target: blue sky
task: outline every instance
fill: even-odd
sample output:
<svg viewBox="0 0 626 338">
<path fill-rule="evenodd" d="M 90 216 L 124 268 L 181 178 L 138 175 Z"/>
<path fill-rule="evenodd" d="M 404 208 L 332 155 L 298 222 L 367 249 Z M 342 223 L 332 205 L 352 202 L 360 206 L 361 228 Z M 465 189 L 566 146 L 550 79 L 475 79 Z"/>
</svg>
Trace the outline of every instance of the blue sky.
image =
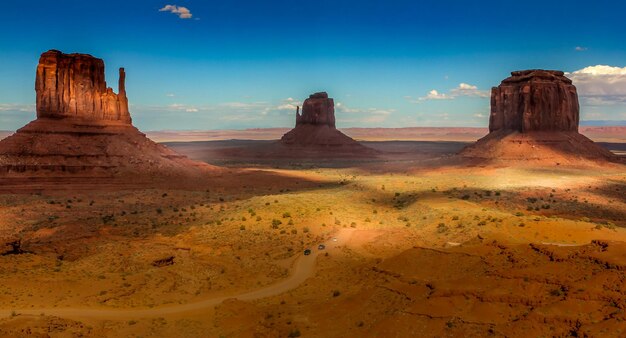
<svg viewBox="0 0 626 338">
<path fill-rule="evenodd" d="M 626 5 L 612 1 L 577 2 L 527 0 L 523 2 L 499 1 L 266 1 L 235 0 L 227 1 L 190 0 L 186 1 L 87 1 L 81 0 L 35 1 L 25 0 L 3 5 L 0 18 L 0 129 L 16 129 L 34 118 L 34 76 L 39 55 L 49 49 L 92 54 L 105 60 L 108 83 L 116 89 L 118 67 L 125 66 L 127 73 L 127 87 L 134 123 L 143 130 L 182 129 L 237 129 L 261 127 L 288 127 L 294 124 L 295 107 L 312 92 L 326 91 L 336 100 L 338 127 L 471 126 L 486 126 L 488 122 L 489 91 L 513 70 L 533 68 L 559 69 L 569 72 L 580 91 L 583 120 L 626 120 L 626 19 Z"/>
</svg>

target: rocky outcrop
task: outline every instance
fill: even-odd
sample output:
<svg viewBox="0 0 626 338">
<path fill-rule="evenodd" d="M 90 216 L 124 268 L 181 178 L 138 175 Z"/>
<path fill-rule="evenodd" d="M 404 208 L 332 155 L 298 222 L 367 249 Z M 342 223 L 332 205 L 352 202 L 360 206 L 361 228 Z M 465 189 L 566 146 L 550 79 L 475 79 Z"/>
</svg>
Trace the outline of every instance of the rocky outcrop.
<svg viewBox="0 0 626 338">
<path fill-rule="evenodd" d="M 191 182 L 205 176 L 208 171 L 218 169 L 206 164 L 192 161 L 149 139 L 132 125 L 126 94 L 124 69 L 120 68 L 119 89 L 118 95 L 106 86 L 104 75 L 104 61 L 86 54 L 64 54 L 58 51 L 48 51 L 41 56 L 36 76 L 37 118 L 13 134 L 0 142 L 0 191 L 12 191 L 58 189 L 90 188 L 96 186 L 142 187 L 148 184 L 178 185 L 188 181 L 197 186 L 199 181 Z"/>
<path fill-rule="evenodd" d="M 539 70 L 512 71 L 512 76 L 502 81 L 501 85 L 492 89 L 491 102 L 491 110 L 489 126 L 490 132 L 501 130 L 513 130 L 521 132 L 540 131 L 577 131 L 579 120 L 579 106 L 577 92 L 571 80 L 564 76 L 563 72 L 559 71 Z"/>
<path fill-rule="evenodd" d="M 502 81 L 499 86 L 492 89 L 489 134 L 461 151 L 460 156 L 466 159 L 472 159 L 481 162 L 508 163 L 506 162 L 526 163 L 533 165 L 579 165 L 585 162 L 594 163 L 619 160 L 619 158 L 608 150 L 599 146 L 586 137 L 578 133 L 579 115 L 579 103 L 576 89 L 572 82 L 560 71 L 533 70 L 511 72 L 512 76 Z"/>
<path fill-rule="evenodd" d="M 334 100 L 328 97 L 327 92 L 321 92 L 310 95 L 304 102 L 302 108 L 302 116 L 297 111 L 296 118 L 296 126 L 305 124 L 318 125 L 326 125 L 332 128 L 335 128 L 335 121 Z"/>
<path fill-rule="evenodd" d="M 112 89 L 107 86 L 105 79 L 105 68 L 103 60 L 84 54 L 66 54 L 55 50 L 51 50 L 41 55 L 37 69 L 35 86 L 38 118 L 74 118 L 92 121 L 115 121 L 130 124 L 131 122 L 125 88 L 125 72 L 123 67 L 119 69 L 119 94 L 114 93 Z"/>
<path fill-rule="evenodd" d="M 343 133 L 336 129 L 335 122 L 334 100 L 328 97 L 327 92 L 321 92 L 310 95 L 304 102 L 301 115 L 298 107 L 296 114 L 296 127 L 281 137 L 280 145 L 287 146 L 278 150 L 273 156 L 297 157 L 342 156 L 370 156 L 376 153 L 373 149 L 367 148 Z"/>
</svg>

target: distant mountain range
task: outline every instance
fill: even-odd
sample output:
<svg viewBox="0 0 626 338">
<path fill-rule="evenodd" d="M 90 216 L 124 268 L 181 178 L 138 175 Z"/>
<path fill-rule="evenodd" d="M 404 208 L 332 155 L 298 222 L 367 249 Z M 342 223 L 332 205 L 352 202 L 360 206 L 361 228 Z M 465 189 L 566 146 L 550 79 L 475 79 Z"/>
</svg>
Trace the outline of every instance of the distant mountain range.
<svg viewBox="0 0 626 338">
<path fill-rule="evenodd" d="M 585 121 L 580 121 L 580 126 L 626 126 L 626 120 L 618 121 L 620 120 L 587 120 Z"/>
</svg>

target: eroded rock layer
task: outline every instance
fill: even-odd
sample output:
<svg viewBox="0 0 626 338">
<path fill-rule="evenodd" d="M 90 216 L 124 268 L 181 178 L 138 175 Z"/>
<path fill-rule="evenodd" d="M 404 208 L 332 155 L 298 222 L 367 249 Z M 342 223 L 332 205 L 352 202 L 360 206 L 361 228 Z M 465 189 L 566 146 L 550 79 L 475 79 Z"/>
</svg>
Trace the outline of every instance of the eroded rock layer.
<svg viewBox="0 0 626 338">
<path fill-rule="evenodd" d="M 550 165 L 570 164 L 575 165 L 590 161 L 595 162 L 618 161 L 618 157 L 609 151 L 599 146 L 586 137 L 578 133 L 579 117 L 579 104 L 576 88 L 568 78 L 560 71 L 533 70 L 511 72 L 512 76 L 502 81 L 501 85 L 492 89 L 489 134 L 461 151 L 461 157 L 483 161 L 506 163 L 507 162 L 525 162 Z"/>
<path fill-rule="evenodd" d="M 501 130 L 515 130 L 521 132 L 526 132 L 538 130 L 577 131 L 579 120 L 579 106 L 576 88 L 568 78 L 560 71 L 533 70 L 511 72 L 512 76 L 502 81 L 501 85 L 492 89 L 490 122 L 489 126 L 490 132 Z"/>
<path fill-rule="evenodd" d="M 375 151 L 362 145 L 335 128 L 335 121 L 334 100 L 328 97 L 328 93 L 320 92 L 311 95 L 303 102 L 302 115 L 299 111 L 299 106 L 296 115 L 296 124 L 295 128 L 283 135 L 280 141 L 281 145 L 286 146 L 291 149 L 282 149 L 281 151 L 290 156 L 297 156 L 305 153 L 309 155 L 313 153 L 317 156 L 334 156 L 339 153 L 350 153 L 350 155 L 370 155 L 375 153 Z M 307 148 L 306 151 L 299 151 L 295 154 L 291 151 L 289 150 L 295 148 Z"/>
<path fill-rule="evenodd" d="M 125 88 L 125 72 L 123 67 L 119 69 L 119 94 L 114 93 L 112 89 L 107 86 L 105 79 L 105 68 L 103 60 L 84 54 L 65 54 L 59 51 L 51 50 L 41 55 L 37 69 L 35 86 L 37 103 L 37 118 L 65 118 L 69 117 L 100 121 L 117 121 L 130 124 L 131 122 Z"/>
<path fill-rule="evenodd" d="M 325 125 L 335 129 L 334 100 L 328 97 L 328 93 L 322 92 L 310 95 L 309 98 L 304 101 L 302 108 L 302 116 L 297 111 L 296 122 L 296 126 L 305 124 L 318 125 Z"/>
<path fill-rule="evenodd" d="M 42 189 L 68 184 L 89 186 L 95 184 L 101 185 L 134 186 L 158 182 L 170 184 L 182 183 L 187 179 L 200 179 L 210 170 L 218 169 L 206 164 L 192 161 L 152 141 L 132 125 L 125 88 L 125 70 L 120 68 L 119 94 L 114 94 L 111 88 L 107 88 L 104 76 L 104 61 L 86 54 L 66 54 L 56 51 L 49 51 L 41 55 L 36 77 L 37 109 L 37 119 L 28 124 L 0 142 L 0 185 L 4 188 L 11 186 L 18 190 L 36 186 Z"/>
</svg>

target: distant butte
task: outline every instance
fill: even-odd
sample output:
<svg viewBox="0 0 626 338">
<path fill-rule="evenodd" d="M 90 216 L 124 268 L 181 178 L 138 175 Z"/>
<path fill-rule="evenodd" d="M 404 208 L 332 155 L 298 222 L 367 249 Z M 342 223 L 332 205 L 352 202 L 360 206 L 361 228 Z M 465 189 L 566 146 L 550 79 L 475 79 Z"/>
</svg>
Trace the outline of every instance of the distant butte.
<svg viewBox="0 0 626 338">
<path fill-rule="evenodd" d="M 217 168 L 201 163 L 192 161 L 148 139 L 132 125 L 125 88 L 125 71 L 120 67 L 119 94 L 106 86 L 103 60 L 84 54 L 65 54 L 54 49 L 42 54 L 37 68 L 35 86 L 38 118 L 0 142 L 0 182 L 4 187 L 8 185 L 59 186 L 59 182 L 67 183 L 117 185 L 125 186 L 160 181 L 173 181 L 173 177 L 201 176 L 206 170 Z"/>
<path fill-rule="evenodd" d="M 294 148 L 306 148 L 309 150 L 317 150 L 320 155 L 326 154 L 331 155 L 338 152 L 348 152 L 354 154 L 371 154 L 375 152 L 374 150 L 366 147 L 336 129 L 335 120 L 334 100 L 328 97 L 328 93 L 320 92 L 311 95 L 304 102 L 302 108 L 302 115 L 299 111 L 299 106 L 296 112 L 296 123 L 295 128 L 288 132 L 281 138 L 280 143 L 288 147 Z"/>
<path fill-rule="evenodd" d="M 606 150 L 578 132 L 579 122 L 579 102 L 576 88 L 562 71 L 542 70 L 526 70 L 512 72 L 510 77 L 502 81 L 500 85 L 492 89 L 491 100 L 491 110 L 489 124 L 489 134 L 461 151 L 460 155 L 465 158 L 497 162 L 516 161 L 525 161 L 558 164 L 577 163 L 582 160 L 601 161 L 616 161 L 617 156 Z"/>
</svg>

